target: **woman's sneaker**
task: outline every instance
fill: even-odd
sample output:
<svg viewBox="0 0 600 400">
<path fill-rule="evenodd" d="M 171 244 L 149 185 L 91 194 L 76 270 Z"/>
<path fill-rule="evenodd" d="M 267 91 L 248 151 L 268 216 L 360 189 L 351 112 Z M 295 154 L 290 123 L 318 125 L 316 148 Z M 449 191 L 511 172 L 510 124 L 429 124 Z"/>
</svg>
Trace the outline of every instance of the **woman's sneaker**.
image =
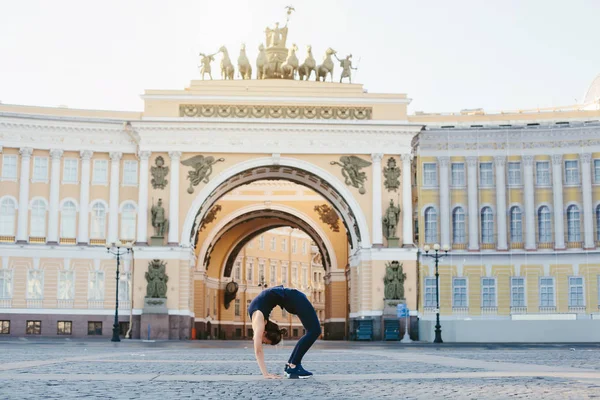
<svg viewBox="0 0 600 400">
<path fill-rule="evenodd" d="M 289 367 L 287 364 L 284 370 L 284 375 L 286 378 L 293 379 L 304 379 L 308 378 L 312 376 L 312 373 L 309 372 L 305 370 L 299 365 L 298 365 L 294 368 Z"/>
<path fill-rule="evenodd" d="M 299 364 L 298 366 L 297 364 L 297 369 L 303 373 L 304 374 L 309 375 L 307 376 L 311 376 L 314 374 L 311 372 L 306 370 Z"/>
</svg>

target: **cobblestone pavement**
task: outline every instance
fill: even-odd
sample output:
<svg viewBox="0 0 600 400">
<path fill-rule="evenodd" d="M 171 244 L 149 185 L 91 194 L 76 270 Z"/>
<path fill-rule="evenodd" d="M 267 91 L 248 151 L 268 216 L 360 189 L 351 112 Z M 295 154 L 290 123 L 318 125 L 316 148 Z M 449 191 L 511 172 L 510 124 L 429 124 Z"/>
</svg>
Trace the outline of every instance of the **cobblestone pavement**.
<svg viewBox="0 0 600 400">
<path fill-rule="evenodd" d="M 316 374 L 309 380 L 262 380 L 249 342 L 214 342 L 210 341 L 146 343 L 138 341 L 126 341 L 116 344 L 102 341 L 16 340 L 0 342 L 0 399 L 173 399 L 226 398 L 253 399 L 282 397 L 291 398 L 366 398 L 370 399 L 383 398 L 537 399 L 575 399 L 600 398 L 600 347 L 538 346 L 530 348 L 497 347 L 493 348 L 419 345 L 413 346 L 396 343 L 364 344 L 341 342 L 319 342 L 306 356 L 302 364 Z M 294 343 L 286 342 L 285 346 L 265 347 L 267 364 L 271 372 L 280 373 Z"/>
</svg>

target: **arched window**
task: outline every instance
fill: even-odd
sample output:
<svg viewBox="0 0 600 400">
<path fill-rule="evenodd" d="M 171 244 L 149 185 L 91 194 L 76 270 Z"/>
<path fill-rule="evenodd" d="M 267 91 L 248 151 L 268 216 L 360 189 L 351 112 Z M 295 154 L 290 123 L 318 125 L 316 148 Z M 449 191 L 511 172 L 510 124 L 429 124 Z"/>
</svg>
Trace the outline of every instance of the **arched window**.
<svg viewBox="0 0 600 400">
<path fill-rule="evenodd" d="M 599 241 L 600 241 L 600 205 L 598 205 L 596 209 L 596 231 L 597 235 L 596 240 Z"/>
<path fill-rule="evenodd" d="M 61 225 L 60 238 L 76 238 L 76 204 L 72 201 L 69 200 L 64 202 L 62 207 L 61 214 Z"/>
<path fill-rule="evenodd" d="M 91 223 L 91 227 L 90 238 L 95 239 L 105 239 L 106 215 L 106 211 L 105 206 L 101 203 L 97 201 L 92 208 Z"/>
<path fill-rule="evenodd" d="M 491 207 L 484 207 L 481 212 L 481 223 L 482 239 L 482 243 L 494 243 L 494 228 L 493 213 Z"/>
<path fill-rule="evenodd" d="M 546 206 L 541 206 L 538 211 L 538 234 L 540 243 L 551 243 L 552 239 L 551 218 L 550 209 Z"/>
<path fill-rule="evenodd" d="M 16 203 L 13 199 L 9 198 L 4 198 L 0 204 L 0 235 L 7 236 L 14 236 L 15 234 Z"/>
<path fill-rule="evenodd" d="M 31 207 L 30 236 L 35 237 L 45 237 L 46 231 L 46 205 L 44 201 L 39 198 L 32 203 Z"/>
<path fill-rule="evenodd" d="M 454 210 L 452 215 L 453 243 L 458 244 L 464 244 L 466 239 L 465 228 L 465 215 L 464 211 L 462 207 L 456 207 Z"/>
<path fill-rule="evenodd" d="M 577 242 L 581 241 L 581 229 L 580 225 L 581 225 L 579 208 L 575 205 L 572 205 L 567 208 L 567 218 L 568 242 Z"/>
<path fill-rule="evenodd" d="M 521 243 L 523 239 L 522 222 L 522 213 L 520 207 L 515 206 L 510 209 L 510 235 L 511 243 Z"/>
<path fill-rule="evenodd" d="M 135 206 L 131 203 L 126 203 L 123 207 L 121 213 L 121 236 L 120 234 L 122 240 L 130 240 L 135 239 L 136 217 L 136 211 Z"/>
<path fill-rule="evenodd" d="M 425 243 L 433 243 L 437 242 L 437 211 L 432 207 L 430 207 L 425 210 Z"/>
</svg>

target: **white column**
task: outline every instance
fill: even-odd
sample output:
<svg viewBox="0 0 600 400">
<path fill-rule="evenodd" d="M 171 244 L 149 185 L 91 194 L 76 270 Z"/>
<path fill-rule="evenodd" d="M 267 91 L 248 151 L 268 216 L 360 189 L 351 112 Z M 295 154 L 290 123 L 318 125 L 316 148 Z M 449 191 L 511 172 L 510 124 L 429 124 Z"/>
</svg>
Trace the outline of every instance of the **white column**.
<svg viewBox="0 0 600 400">
<path fill-rule="evenodd" d="M 147 243 L 148 217 L 148 171 L 149 173 L 148 162 L 151 152 L 149 151 L 140 151 L 139 154 L 140 163 L 138 208 L 137 227 L 137 244 Z"/>
<path fill-rule="evenodd" d="M 168 244 L 179 244 L 179 177 L 181 152 L 177 151 L 168 152 L 171 162 L 170 168 L 171 175 L 169 205 L 169 216 L 168 239 Z"/>
<path fill-rule="evenodd" d="M 530 155 L 526 155 L 521 158 L 524 166 L 524 203 L 525 211 L 524 209 L 525 218 L 525 250 L 536 250 L 536 236 L 535 215 L 536 213 L 534 203 L 535 205 L 534 190 L 534 176 L 533 172 L 534 156 Z"/>
<path fill-rule="evenodd" d="M 80 150 L 81 164 L 80 197 L 79 204 L 79 219 L 77 240 L 78 244 L 87 244 L 89 241 L 89 210 L 90 186 L 91 160 L 93 152 L 89 150 Z"/>
<path fill-rule="evenodd" d="M 59 231 L 58 233 L 59 225 L 59 200 L 60 178 L 61 158 L 63 154 L 63 150 L 58 149 L 50 150 L 51 164 L 51 170 L 49 204 L 48 231 L 47 236 L 47 243 L 58 243 Z"/>
<path fill-rule="evenodd" d="M 508 250 L 507 229 L 506 191 L 506 183 L 505 172 L 506 156 L 495 156 L 494 159 L 496 179 L 495 185 L 496 193 L 496 205 L 497 227 L 497 250 Z"/>
<path fill-rule="evenodd" d="M 478 161 L 478 156 L 470 156 L 466 158 L 468 166 L 468 219 L 469 217 L 468 226 L 468 231 L 469 241 L 468 250 L 479 250 L 479 221 L 478 198 L 478 175 L 477 171 Z"/>
<path fill-rule="evenodd" d="M 440 209 L 441 245 L 450 245 L 450 201 L 449 178 L 449 167 L 450 159 L 447 155 L 446 156 L 438 157 L 439 171 Z"/>
<path fill-rule="evenodd" d="M 27 147 L 20 149 L 19 153 L 21 156 L 21 166 L 19 186 L 19 198 L 18 221 L 16 242 L 28 242 L 28 223 L 29 201 L 29 191 L 30 163 L 33 150 L 34 149 Z"/>
<path fill-rule="evenodd" d="M 594 235 L 594 220 L 595 218 L 592 201 L 591 163 L 592 155 L 591 153 L 582 153 L 580 156 L 580 160 L 582 175 L 582 190 L 583 212 L 584 242 L 584 249 L 591 249 L 595 248 Z"/>
<path fill-rule="evenodd" d="M 382 178 L 381 161 L 383 157 L 383 154 L 378 153 L 376 154 L 372 154 L 371 157 L 373 163 L 372 170 L 372 227 L 373 231 L 372 238 L 372 243 L 374 247 L 381 247 L 383 243 L 382 208 Z"/>
<path fill-rule="evenodd" d="M 553 191 L 554 224 L 555 232 L 555 249 L 565 249 L 564 221 L 563 202 L 563 181 L 562 177 L 563 159 L 562 154 L 553 154 L 552 157 Z"/>
<path fill-rule="evenodd" d="M 402 197 L 403 207 L 402 211 L 403 219 L 403 246 L 410 247 L 413 245 L 413 227 L 412 194 L 411 154 L 401 154 L 402 164 Z"/>
<path fill-rule="evenodd" d="M 107 243 L 113 243 L 118 240 L 119 204 L 120 170 L 120 163 L 123 153 L 121 152 L 110 152 L 109 155 L 111 160 L 110 181 L 109 204 L 109 219 Z"/>
</svg>

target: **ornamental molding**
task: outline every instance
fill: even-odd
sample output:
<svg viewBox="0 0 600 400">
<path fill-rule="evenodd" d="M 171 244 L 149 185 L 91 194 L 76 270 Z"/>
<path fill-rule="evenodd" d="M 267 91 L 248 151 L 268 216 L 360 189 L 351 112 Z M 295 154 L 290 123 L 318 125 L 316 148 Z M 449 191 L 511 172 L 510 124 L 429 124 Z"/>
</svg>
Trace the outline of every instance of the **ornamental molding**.
<svg viewBox="0 0 600 400">
<path fill-rule="evenodd" d="M 331 106 L 314 106 L 244 105 L 218 104 L 185 104 L 179 106 L 179 117 L 208 118 L 256 118 L 260 119 L 264 118 L 283 119 L 313 119 L 370 120 L 372 117 L 372 107 L 343 106 L 339 107 Z"/>
</svg>

